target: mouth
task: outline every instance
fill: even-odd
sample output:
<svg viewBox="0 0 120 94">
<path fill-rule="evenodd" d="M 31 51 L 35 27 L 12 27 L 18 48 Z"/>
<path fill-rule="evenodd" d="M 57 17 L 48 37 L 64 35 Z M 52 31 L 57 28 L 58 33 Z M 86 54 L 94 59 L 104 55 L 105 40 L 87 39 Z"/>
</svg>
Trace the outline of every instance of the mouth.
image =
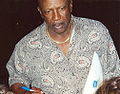
<svg viewBox="0 0 120 94">
<path fill-rule="evenodd" d="M 54 23 L 53 26 L 55 29 L 61 29 L 65 26 L 65 22 L 56 22 L 58 23 Z"/>
</svg>

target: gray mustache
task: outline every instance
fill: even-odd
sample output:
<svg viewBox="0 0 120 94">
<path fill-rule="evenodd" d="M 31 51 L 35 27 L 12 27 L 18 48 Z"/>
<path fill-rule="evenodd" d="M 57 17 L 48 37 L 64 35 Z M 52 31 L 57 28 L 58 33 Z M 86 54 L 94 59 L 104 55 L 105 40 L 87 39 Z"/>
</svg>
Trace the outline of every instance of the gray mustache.
<svg viewBox="0 0 120 94">
<path fill-rule="evenodd" d="M 51 26 L 55 27 L 61 25 L 65 25 L 65 22 L 58 22 L 56 23 L 55 23 Z"/>
</svg>

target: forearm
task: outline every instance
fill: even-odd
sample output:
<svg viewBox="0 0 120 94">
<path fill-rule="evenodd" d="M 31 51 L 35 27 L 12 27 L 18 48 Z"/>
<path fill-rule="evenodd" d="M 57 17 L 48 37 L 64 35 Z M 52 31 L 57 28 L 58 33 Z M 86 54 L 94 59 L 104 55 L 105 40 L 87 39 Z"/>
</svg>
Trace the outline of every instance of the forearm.
<svg viewBox="0 0 120 94">
<path fill-rule="evenodd" d="M 19 87 L 24 86 L 26 85 L 20 83 L 16 83 L 11 86 L 12 91 L 16 94 L 25 94 L 26 91 Z"/>
</svg>

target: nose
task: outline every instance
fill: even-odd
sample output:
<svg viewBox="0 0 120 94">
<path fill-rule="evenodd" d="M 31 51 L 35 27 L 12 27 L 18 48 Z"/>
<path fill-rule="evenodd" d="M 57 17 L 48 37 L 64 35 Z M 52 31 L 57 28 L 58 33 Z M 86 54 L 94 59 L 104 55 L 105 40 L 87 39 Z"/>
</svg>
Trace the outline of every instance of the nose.
<svg viewBox="0 0 120 94">
<path fill-rule="evenodd" d="M 57 21 L 61 19 L 61 16 L 58 10 L 54 10 L 54 16 L 53 17 L 54 21 Z"/>
</svg>

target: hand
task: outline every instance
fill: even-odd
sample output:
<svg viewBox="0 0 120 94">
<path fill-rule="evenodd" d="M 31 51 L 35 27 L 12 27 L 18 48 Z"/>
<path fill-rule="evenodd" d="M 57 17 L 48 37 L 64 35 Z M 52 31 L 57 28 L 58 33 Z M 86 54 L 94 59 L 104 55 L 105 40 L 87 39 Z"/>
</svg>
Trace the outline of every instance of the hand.
<svg viewBox="0 0 120 94">
<path fill-rule="evenodd" d="M 45 94 L 41 89 L 34 87 L 30 88 L 35 91 L 32 92 L 30 91 L 25 92 L 25 94 Z"/>
</svg>

